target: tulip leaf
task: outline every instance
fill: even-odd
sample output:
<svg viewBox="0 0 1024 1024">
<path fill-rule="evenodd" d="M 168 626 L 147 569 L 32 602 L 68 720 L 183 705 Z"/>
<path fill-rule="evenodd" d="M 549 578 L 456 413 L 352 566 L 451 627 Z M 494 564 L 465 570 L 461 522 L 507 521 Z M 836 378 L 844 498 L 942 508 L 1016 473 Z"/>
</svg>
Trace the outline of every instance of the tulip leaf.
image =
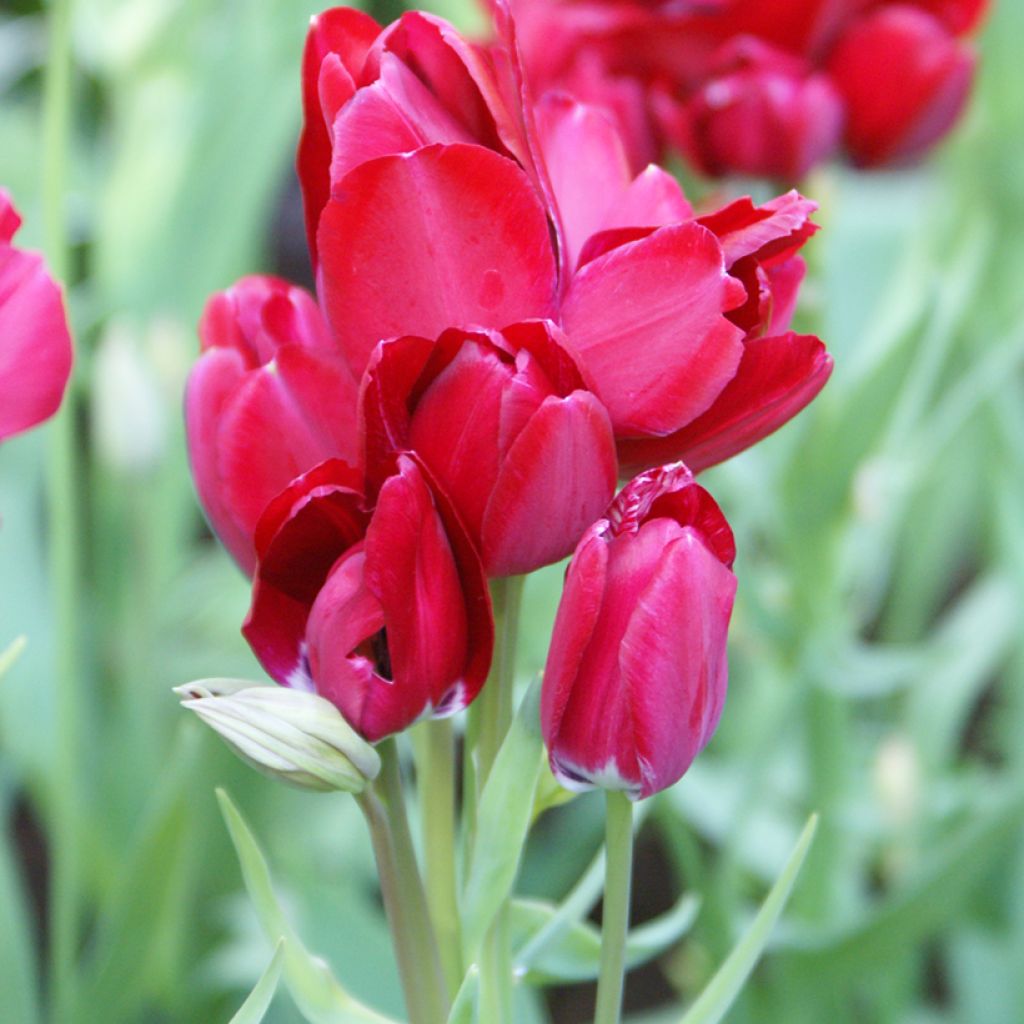
<svg viewBox="0 0 1024 1024">
<path fill-rule="evenodd" d="M 818 815 L 812 815 L 805 827 L 785 866 L 746 933 L 681 1020 L 679 1024 L 717 1024 L 727 1013 L 762 954 L 771 933 L 787 902 L 811 844 L 817 827 Z"/>
<path fill-rule="evenodd" d="M 312 1024 L 394 1024 L 391 1020 L 360 1003 L 340 986 L 324 962 L 309 953 L 288 922 L 275 895 L 266 859 L 245 819 L 224 790 L 218 788 L 217 797 L 239 860 L 245 886 L 266 934 L 274 942 L 285 940 L 282 967 L 286 983 L 296 1004 L 303 1015 Z"/>
<path fill-rule="evenodd" d="M 448 1024 L 477 1024 L 479 1017 L 479 969 L 476 964 L 471 964 L 458 990 L 448 1017 Z"/>
<path fill-rule="evenodd" d="M 0 679 L 14 663 L 20 655 L 26 646 L 27 642 L 26 637 L 22 636 L 14 640 L 0 655 Z"/>
<path fill-rule="evenodd" d="M 278 943 L 271 960 L 255 986 L 228 1024 L 261 1024 L 275 994 L 281 971 L 286 941 L 282 938 Z"/>
<path fill-rule="evenodd" d="M 589 922 L 572 921 L 559 928 L 556 938 L 544 943 L 542 956 L 535 955 L 541 950 L 535 950 L 527 962 L 520 954 L 515 955 L 515 972 L 537 983 L 586 981 L 597 977 L 600 969 L 601 932 Z M 696 917 L 699 902 L 693 894 L 686 894 L 668 912 L 632 930 L 627 938 L 626 961 L 628 968 L 639 966 L 664 952 L 688 931 Z M 532 900 L 517 900 L 512 902 L 511 923 L 513 950 L 530 949 L 530 938 L 545 929 L 562 909 L 546 901 Z"/>
<path fill-rule="evenodd" d="M 480 798 L 464 906 L 464 940 L 469 960 L 474 957 L 492 920 L 512 890 L 530 825 L 535 794 L 542 767 L 543 747 L 539 722 L 539 680 L 533 683 L 524 698 L 493 765 Z"/>
</svg>

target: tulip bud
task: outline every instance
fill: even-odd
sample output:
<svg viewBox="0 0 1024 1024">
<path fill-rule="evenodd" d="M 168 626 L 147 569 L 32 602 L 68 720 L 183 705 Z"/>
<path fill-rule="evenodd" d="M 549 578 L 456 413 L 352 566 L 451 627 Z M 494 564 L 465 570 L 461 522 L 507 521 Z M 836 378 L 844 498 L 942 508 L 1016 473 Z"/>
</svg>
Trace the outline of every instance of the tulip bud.
<svg viewBox="0 0 1024 1024">
<path fill-rule="evenodd" d="M 680 462 L 640 475 L 624 488 L 609 508 L 606 518 L 595 523 L 580 542 L 570 564 L 556 620 L 543 681 L 541 723 L 553 774 L 569 789 L 607 788 L 624 790 L 632 800 L 648 796 L 678 781 L 714 732 L 724 701 L 727 681 L 726 638 L 736 584 L 731 568 L 735 552 L 731 530 L 714 501 Z"/>
<path fill-rule="evenodd" d="M 192 710 L 223 738 L 236 754 L 263 774 L 300 788 L 322 791 L 361 792 L 379 773 L 380 761 L 375 749 L 356 733 L 333 704 L 321 697 L 305 691 L 253 684 L 243 680 L 205 679 L 174 688 L 184 698 L 181 705 Z"/>
</svg>

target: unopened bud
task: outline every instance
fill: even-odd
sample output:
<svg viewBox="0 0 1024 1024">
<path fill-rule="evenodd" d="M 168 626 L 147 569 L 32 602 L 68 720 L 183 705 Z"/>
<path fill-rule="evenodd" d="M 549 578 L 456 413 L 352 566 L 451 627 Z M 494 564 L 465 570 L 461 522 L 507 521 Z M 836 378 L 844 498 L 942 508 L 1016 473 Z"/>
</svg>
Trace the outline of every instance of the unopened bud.
<svg viewBox="0 0 1024 1024">
<path fill-rule="evenodd" d="M 379 773 L 380 761 L 375 749 L 358 735 L 332 703 L 313 693 L 274 686 L 264 686 L 233 679 L 204 679 L 175 688 L 185 707 L 192 710 L 242 758 L 262 773 L 301 788 L 323 791 L 339 790 L 358 794 Z"/>
</svg>

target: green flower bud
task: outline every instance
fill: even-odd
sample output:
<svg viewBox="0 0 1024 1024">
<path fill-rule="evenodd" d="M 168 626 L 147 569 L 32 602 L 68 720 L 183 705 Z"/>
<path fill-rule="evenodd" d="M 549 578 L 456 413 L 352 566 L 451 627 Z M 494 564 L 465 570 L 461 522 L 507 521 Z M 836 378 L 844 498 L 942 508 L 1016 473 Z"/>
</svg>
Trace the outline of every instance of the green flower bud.
<svg viewBox="0 0 1024 1024">
<path fill-rule="evenodd" d="M 380 759 L 374 748 L 358 735 L 332 703 L 314 693 L 232 679 L 203 679 L 174 689 L 183 698 L 182 705 L 192 710 L 244 760 L 264 774 L 301 788 L 325 791 L 361 792 L 380 770 Z"/>
</svg>

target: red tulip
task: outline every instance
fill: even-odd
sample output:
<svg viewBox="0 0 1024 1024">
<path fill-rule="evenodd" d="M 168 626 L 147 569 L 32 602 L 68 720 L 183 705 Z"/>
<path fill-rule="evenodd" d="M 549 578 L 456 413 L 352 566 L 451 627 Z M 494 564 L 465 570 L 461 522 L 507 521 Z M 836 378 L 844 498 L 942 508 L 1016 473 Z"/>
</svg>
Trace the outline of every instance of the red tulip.
<svg viewBox="0 0 1024 1024">
<path fill-rule="evenodd" d="M 797 181 L 834 152 L 840 139 L 844 107 L 827 76 L 813 72 L 806 62 L 746 35 L 725 46 L 712 73 L 690 97 L 680 104 L 668 94 L 655 94 L 667 136 L 703 173 L 713 176 L 739 174 Z"/>
<path fill-rule="evenodd" d="M 561 344 L 561 333 L 547 321 L 532 321 L 497 332 L 447 330 L 436 342 L 410 336 L 379 345 L 364 379 L 361 401 L 367 438 L 366 460 L 372 487 L 386 472 L 389 452 L 414 449 L 453 502 L 476 545 L 488 576 L 522 574 L 569 555 L 586 527 L 605 509 L 614 492 L 617 474 L 614 439 L 607 412 L 595 396 L 586 390 L 580 371 Z"/>
<path fill-rule="evenodd" d="M 324 463 L 295 481 L 271 503 L 258 524 L 256 542 L 259 559 L 251 609 L 242 631 L 269 674 L 282 685 L 314 691 L 334 703 L 354 729 L 373 743 L 423 718 L 447 716 L 470 704 L 484 683 L 491 659 L 493 626 L 486 582 L 477 555 L 451 506 L 415 457 L 402 454 L 382 486 L 373 513 L 367 513 L 361 493 L 361 475 L 338 461 Z"/>
<path fill-rule="evenodd" d="M 644 474 L 631 482 L 581 540 L 570 563 L 545 668 L 541 704 L 541 723 L 553 773 L 571 790 L 598 787 L 624 790 L 632 799 L 647 797 L 677 781 L 712 736 L 724 704 L 727 680 L 726 639 L 736 585 L 731 568 L 735 553 L 732 533 L 716 504 L 681 463 Z"/>
<path fill-rule="evenodd" d="M 72 344 L 60 287 L 51 277 L 41 255 L 14 247 L 11 243 L 21 224 L 21 219 L 6 190 L 0 188 L 0 440 L 29 429 L 53 415 L 59 407 L 71 372 Z"/>
<path fill-rule="evenodd" d="M 358 461 L 356 421 L 357 385 L 348 366 L 337 350 L 315 301 L 304 291 L 277 278 L 253 275 L 209 299 L 199 326 L 203 355 L 191 372 L 186 393 L 186 420 L 190 460 L 199 497 L 214 530 L 245 572 L 251 574 L 255 566 L 254 530 L 265 507 L 292 479 L 331 456 Z"/>
<path fill-rule="evenodd" d="M 829 58 L 829 71 L 848 108 L 845 142 L 855 162 L 864 165 L 903 163 L 918 157 L 949 130 L 964 108 L 973 75 L 974 59 L 970 50 L 956 40 L 936 18 L 907 5 L 881 8 L 848 29 Z"/>
</svg>

